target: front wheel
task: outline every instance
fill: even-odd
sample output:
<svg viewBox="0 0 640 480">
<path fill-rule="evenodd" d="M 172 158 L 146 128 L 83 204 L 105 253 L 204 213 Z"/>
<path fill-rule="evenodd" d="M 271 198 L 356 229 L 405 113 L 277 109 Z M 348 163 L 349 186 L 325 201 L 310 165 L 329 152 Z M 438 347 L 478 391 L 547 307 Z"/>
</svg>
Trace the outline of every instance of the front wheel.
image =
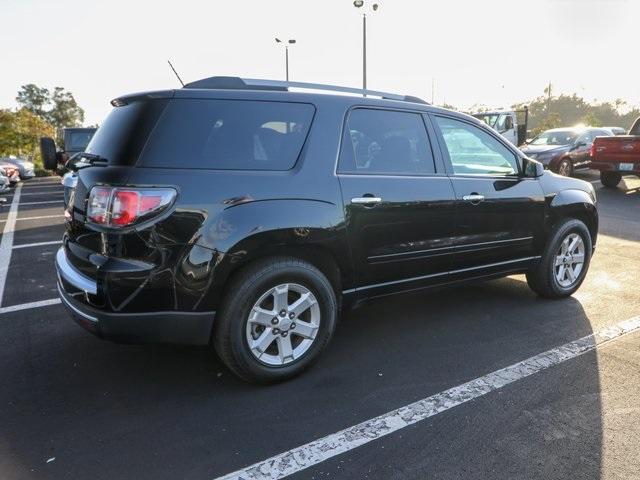
<svg viewBox="0 0 640 480">
<path fill-rule="evenodd" d="M 601 171 L 600 175 L 600 179 L 602 183 L 605 187 L 612 188 L 616 188 L 621 180 L 622 178 L 621 174 L 617 172 L 613 172 Z"/>
<path fill-rule="evenodd" d="M 573 171 L 573 167 L 571 161 L 567 159 L 562 159 L 558 165 L 557 169 L 557 173 L 560 175 L 564 176 L 569 177 L 572 175 Z"/>
<path fill-rule="evenodd" d="M 336 294 L 327 278 L 315 267 L 301 260 L 287 257 L 279 257 L 261 261 L 239 272 L 226 290 L 226 298 L 216 321 L 213 343 L 218 354 L 225 364 L 239 377 L 252 383 L 267 383 L 284 380 L 298 374 L 314 362 L 328 343 L 334 331 L 338 313 Z"/>
<path fill-rule="evenodd" d="M 592 240 L 589 230 L 582 221 L 575 219 L 566 219 L 557 224 L 552 230 L 549 241 L 538 264 L 526 275 L 529 286 L 540 296 L 548 298 L 563 298 L 571 295 L 579 288 L 585 277 L 589 266 L 592 250 Z"/>
</svg>

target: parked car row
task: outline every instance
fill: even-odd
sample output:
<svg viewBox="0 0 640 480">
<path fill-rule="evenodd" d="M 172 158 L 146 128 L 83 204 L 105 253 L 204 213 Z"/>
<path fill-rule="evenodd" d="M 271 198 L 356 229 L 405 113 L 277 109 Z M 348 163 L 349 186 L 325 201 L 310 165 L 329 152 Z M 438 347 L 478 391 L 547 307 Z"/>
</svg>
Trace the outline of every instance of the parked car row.
<svg viewBox="0 0 640 480">
<path fill-rule="evenodd" d="M 25 159 L 14 157 L 0 157 L 0 192 L 4 192 L 16 184 L 21 180 L 26 180 L 35 176 L 34 165 L 32 162 Z"/>
<path fill-rule="evenodd" d="M 590 168 L 600 170 L 602 183 L 608 187 L 615 187 L 620 181 L 623 174 L 631 174 L 640 175 L 640 117 L 634 124 L 628 134 L 620 127 L 589 127 L 557 128 L 544 131 L 529 141 L 520 150 L 530 158 L 536 159 L 549 169 L 563 176 L 571 176 L 575 170 Z"/>
</svg>

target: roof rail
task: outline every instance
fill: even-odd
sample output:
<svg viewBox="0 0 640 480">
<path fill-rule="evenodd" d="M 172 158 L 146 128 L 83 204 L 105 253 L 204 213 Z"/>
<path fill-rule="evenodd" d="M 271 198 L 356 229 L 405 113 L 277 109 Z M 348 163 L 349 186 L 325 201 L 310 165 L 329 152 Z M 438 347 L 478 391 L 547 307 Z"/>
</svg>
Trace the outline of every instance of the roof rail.
<svg viewBox="0 0 640 480">
<path fill-rule="evenodd" d="M 414 96 L 407 96 L 371 90 L 348 87 L 300 82 L 291 82 L 274 80 L 258 79 L 251 79 L 236 77 L 211 77 L 199 80 L 185 84 L 183 88 L 202 89 L 245 89 L 262 90 L 289 91 L 290 88 L 327 91 L 345 93 L 367 96 L 379 97 L 385 99 L 427 104 L 424 100 Z"/>
</svg>

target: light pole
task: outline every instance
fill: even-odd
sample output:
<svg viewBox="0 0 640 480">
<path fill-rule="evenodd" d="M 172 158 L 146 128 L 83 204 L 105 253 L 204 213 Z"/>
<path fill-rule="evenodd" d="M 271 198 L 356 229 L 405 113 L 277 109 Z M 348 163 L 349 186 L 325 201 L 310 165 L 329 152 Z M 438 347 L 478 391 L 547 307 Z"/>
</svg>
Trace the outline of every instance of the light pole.
<svg viewBox="0 0 640 480">
<path fill-rule="evenodd" d="M 367 59 L 366 48 L 366 10 L 363 10 L 363 66 L 363 90 L 366 90 L 367 86 L 367 67 L 366 63 Z M 365 0 L 354 0 L 353 5 L 357 8 L 363 8 L 365 4 Z M 379 7 L 378 3 L 374 3 L 371 7 L 373 12 L 377 11 Z"/>
<path fill-rule="evenodd" d="M 285 60 L 286 80 L 288 83 L 289 79 L 289 58 L 288 51 L 289 45 L 292 45 L 296 43 L 296 39 L 289 39 L 285 44 L 283 41 L 276 37 L 275 40 L 277 44 L 284 43 L 285 49 Z"/>
</svg>

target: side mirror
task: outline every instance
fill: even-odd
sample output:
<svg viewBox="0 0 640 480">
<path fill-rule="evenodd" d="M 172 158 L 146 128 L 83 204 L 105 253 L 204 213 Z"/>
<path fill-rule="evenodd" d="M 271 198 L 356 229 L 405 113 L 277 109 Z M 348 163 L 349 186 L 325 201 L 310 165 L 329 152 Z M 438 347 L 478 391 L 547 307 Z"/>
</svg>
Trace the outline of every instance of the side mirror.
<svg viewBox="0 0 640 480">
<path fill-rule="evenodd" d="M 523 157 L 523 168 L 524 176 L 534 178 L 540 177 L 544 175 L 544 165 L 536 160 L 531 159 L 527 157 Z"/>
<path fill-rule="evenodd" d="M 40 149 L 41 155 L 45 169 L 52 170 L 57 169 L 58 165 L 58 156 L 56 150 L 55 142 L 52 138 L 48 137 L 41 137 L 40 142 Z"/>
</svg>

